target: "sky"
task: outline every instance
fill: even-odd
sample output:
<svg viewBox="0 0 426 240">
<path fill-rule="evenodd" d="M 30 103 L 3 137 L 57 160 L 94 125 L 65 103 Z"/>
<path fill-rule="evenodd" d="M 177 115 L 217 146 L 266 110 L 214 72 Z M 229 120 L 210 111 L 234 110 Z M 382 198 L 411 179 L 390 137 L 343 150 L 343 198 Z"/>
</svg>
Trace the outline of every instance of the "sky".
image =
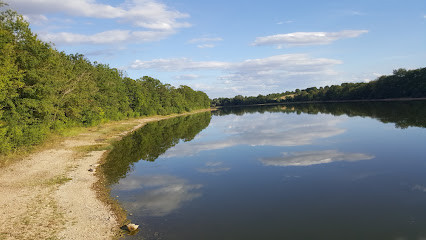
<svg viewBox="0 0 426 240">
<path fill-rule="evenodd" d="M 390 75 L 394 69 L 402 68 L 411 69 L 426 67 L 426 0 L 267 0 L 225 0 L 206 1 L 200 0 L 81 0 L 64 1 L 51 0 L 3 0 L 13 9 L 23 15 L 39 38 L 53 44 L 60 52 L 84 54 L 90 61 L 102 63 L 124 71 L 126 76 L 137 79 L 147 75 L 177 87 L 182 84 L 205 92 L 211 97 L 256 96 L 260 94 L 278 93 L 311 87 L 318 87 L 346 82 L 365 82 L 373 80 L 382 75 Z"/>
</svg>

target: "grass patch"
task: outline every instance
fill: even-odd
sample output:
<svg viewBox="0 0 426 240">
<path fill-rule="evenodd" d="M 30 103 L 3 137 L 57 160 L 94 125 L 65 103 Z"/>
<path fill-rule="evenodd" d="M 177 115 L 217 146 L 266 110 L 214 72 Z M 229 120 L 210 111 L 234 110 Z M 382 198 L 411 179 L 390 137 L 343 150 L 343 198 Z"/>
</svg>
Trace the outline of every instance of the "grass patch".
<svg viewBox="0 0 426 240">
<path fill-rule="evenodd" d="M 98 131 L 102 134 L 107 138 L 109 138 L 115 135 L 120 134 L 124 132 L 130 131 L 132 129 L 138 124 L 136 123 L 127 123 L 125 124 L 121 123 L 117 122 L 119 123 L 112 123 L 107 125 L 107 126 L 100 127 L 99 126 Z"/>
<path fill-rule="evenodd" d="M 11 164 L 12 163 L 16 162 L 23 159 L 24 157 L 29 155 L 29 151 L 25 151 L 21 150 L 19 152 L 15 152 L 7 155 L 0 155 L 0 168 L 5 167 Z"/>
<path fill-rule="evenodd" d="M 54 177 L 46 181 L 45 184 L 49 186 L 57 185 L 61 185 L 73 179 L 71 178 L 69 178 L 63 175 L 59 175 L 59 176 Z"/>
<path fill-rule="evenodd" d="M 35 152 L 40 152 L 49 149 L 53 148 L 53 147 L 58 145 L 58 142 L 63 142 L 64 138 L 57 134 L 52 133 L 47 136 L 46 140 L 41 143 L 42 144 L 27 146 L 21 146 L 20 148 L 16 149 L 15 149 L 11 152 L 7 154 L 0 154 L 0 168 L 2 168 L 10 165 L 27 157 L 31 154 Z"/>
<path fill-rule="evenodd" d="M 46 139 L 42 143 L 35 145 L 26 146 L 22 146 L 17 149 L 14 149 L 13 151 L 6 154 L 0 154 L 0 168 L 8 166 L 27 157 L 32 153 L 39 152 L 56 147 L 68 137 L 75 136 L 84 132 L 87 131 L 87 128 L 81 127 L 75 127 L 73 128 L 64 130 L 60 132 L 53 132 L 47 135 Z"/>
<path fill-rule="evenodd" d="M 87 131 L 87 128 L 85 127 L 74 127 L 70 128 L 67 128 L 62 130 L 59 134 L 60 136 L 65 137 L 71 137 L 76 136 L 82 133 Z"/>
</svg>

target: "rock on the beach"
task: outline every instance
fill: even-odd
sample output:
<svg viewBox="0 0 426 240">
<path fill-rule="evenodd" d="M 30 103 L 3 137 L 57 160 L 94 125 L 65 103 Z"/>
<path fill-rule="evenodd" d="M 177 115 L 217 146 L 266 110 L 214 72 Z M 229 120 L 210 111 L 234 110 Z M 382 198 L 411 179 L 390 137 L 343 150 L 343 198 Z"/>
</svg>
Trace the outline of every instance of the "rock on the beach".
<svg viewBox="0 0 426 240">
<path fill-rule="evenodd" d="M 126 225 L 126 226 L 129 231 L 134 231 L 138 229 L 139 225 L 138 225 L 131 223 L 129 224 Z"/>
</svg>

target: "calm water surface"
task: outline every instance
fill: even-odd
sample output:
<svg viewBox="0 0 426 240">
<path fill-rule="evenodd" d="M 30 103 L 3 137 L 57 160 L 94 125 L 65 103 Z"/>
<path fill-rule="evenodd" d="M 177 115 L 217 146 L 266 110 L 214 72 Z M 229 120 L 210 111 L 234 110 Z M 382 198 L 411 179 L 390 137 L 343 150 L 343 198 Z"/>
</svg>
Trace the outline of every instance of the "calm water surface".
<svg viewBox="0 0 426 240">
<path fill-rule="evenodd" d="M 142 231 L 126 239 L 215 239 L 328 239 L 426 239 L 426 101 L 389 103 L 319 104 L 224 109 L 211 114 L 207 113 L 172 119 L 149 124 L 116 144 L 103 167 L 112 189 L 112 196 L 118 196 L 119 201 L 128 212 L 130 221 L 141 225 Z"/>
</svg>

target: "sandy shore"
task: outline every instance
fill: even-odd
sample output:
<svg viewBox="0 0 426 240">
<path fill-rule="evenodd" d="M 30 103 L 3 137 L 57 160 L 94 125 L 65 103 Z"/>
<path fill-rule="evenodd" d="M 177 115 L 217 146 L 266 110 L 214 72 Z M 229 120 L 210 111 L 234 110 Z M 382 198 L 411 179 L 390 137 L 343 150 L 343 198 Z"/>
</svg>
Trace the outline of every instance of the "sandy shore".
<svg viewBox="0 0 426 240">
<path fill-rule="evenodd" d="M 160 120 L 180 115 L 173 116 L 157 116 L 111 123 L 88 129 L 74 137 L 63 138 L 52 147 L 32 154 L 26 158 L 0 169 L 0 235 L 0 239 L 85 239 L 114 239 L 119 231 L 119 224 L 114 214 L 108 206 L 97 198 L 97 194 L 92 185 L 98 180 L 95 173 L 96 169 L 106 151 L 92 151 L 90 146 L 96 146 L 95 150 L 101 146 L 107 146 L 110 142 L 139 128 L 149 122 Z"/>
</svg>

